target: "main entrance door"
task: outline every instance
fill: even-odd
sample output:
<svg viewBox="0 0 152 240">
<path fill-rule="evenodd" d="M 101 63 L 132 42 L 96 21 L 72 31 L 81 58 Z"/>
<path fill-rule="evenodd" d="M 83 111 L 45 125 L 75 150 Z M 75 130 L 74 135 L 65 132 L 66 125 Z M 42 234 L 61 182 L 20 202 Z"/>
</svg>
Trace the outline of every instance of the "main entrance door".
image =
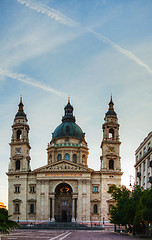
<svg viewBox="0 0 152 240">
<path fill-rule="evenodd" d="M 55 217 L 56 221 L 61 222 L 70 222 L 72 217 L 72 190 L 71 186 L 65 183 L 61 183 L 56 187 L 55 194 Z"/>
<path fill-rule="evenodd" d="M 62 210 L 61 215 L 61 221 L 63 222 L 67 222 L 68 219 L 67 214 L 67 210 Z"/>
</svg>

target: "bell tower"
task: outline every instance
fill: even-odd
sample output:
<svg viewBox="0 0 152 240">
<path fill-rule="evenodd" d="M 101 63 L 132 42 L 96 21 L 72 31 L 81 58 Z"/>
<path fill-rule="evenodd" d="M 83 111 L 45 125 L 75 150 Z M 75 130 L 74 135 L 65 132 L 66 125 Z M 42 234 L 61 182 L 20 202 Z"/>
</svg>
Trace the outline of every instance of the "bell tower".
<svg viewBox="0 0 152 240">
<path fill-rule="evenodd" d="M 120 145 L 121 143 L 119 137 L 119 127 L 117 115 L 115 111 L 114 110 L 114 104 L 111 95 L 111 98 L 109 104 L 109 108 L 106 114 L 105 115 L 104 121 L 105 121 L 102 127 L 103 131 L 103 139 L 101 145 L 102 152 L 101 161 L 101 171 L 110 171 L 112 172 L 117 171 L 121 171 L 120 158 Z"/>
<path fill-rule="evenodd" d="M 109 213 L 112 202 L 113 204 L 110 194 L 107 193 L 108 190 L 110 185 L 114 184 L 117 186 L 121 185 L 121 176 L 123 173 L 121 172 L 120 153 L 120 147 L 121 143 L 119 137 L 119 127 L 117 115 L 115 111 L 114 110 L 114 104 L 112 99 L 112 95 L 109 103 L 109 107 L 107 113 L 105 114 L 104 123 L 102 126 L 103 132 L 103 138 L 101 143 L 102 155 L 100 158 L 101 160 L 101 169 L 100 169 L 102 176 L 102 192 L 103 190 L 102 197 L 102 216 L 106 219 L 108 220 L 108 216 L 107 213 Z"/>
<path fill-rule="evenodd" d="M 23 108 L 24 106 L 22 102 L 22 96 L 20 99 L 19 108 L 17 114 L 15 115 L 14 122 L 12 126 L 12 132 L 11 143 L 9 144 L 11 148 L 10 158 L 9 171 L 10 172 L 30 171 L 31 170 L 30 165 L 30 152 L 31 146 L 30 148 L 28 133 L 29 135 L 29 127 L 27 117 L 25 113 Z"/>
</svg>

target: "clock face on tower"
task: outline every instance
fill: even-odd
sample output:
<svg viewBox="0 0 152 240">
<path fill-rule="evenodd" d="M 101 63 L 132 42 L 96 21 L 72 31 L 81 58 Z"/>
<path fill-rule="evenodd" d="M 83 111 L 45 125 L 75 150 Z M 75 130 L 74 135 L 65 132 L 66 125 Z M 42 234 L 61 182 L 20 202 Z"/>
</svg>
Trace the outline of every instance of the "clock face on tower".
<svg viewBox="0 0 152 240">
<path fill-rule="evenodd" d="M 19 148 L 15 148 L 15 154 L 21 154 L 21 147 Z"/>
<path fill-rule="evenodd" d="M 109 145 L 108 150 L 111 154 L 112 153 L 114 152 L 114 147 L 110 146 Z"/>
</svg>

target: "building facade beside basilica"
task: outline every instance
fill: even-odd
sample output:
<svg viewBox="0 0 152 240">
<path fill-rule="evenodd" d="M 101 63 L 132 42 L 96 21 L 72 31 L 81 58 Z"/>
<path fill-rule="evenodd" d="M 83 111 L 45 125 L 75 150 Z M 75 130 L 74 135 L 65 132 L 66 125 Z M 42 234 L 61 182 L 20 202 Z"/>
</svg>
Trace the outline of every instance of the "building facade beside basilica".
<svg viewBox="0 0 152 240">
<path fill-rule="evenodd" d="M 100 158 L 101 162 L 101 167 L 99 172 L 89 168 L 87 164 L 87 160 L 89 152 L 87 143 L 85 140 L 85 135 L 80 127 L 76 123 L 75 117 L 73 115 L 73 108 L 69 100 L 64 109 L 65 113 L 62 119 L 62 122 L 54 131 L 50 142 L 47 147 L 47 165 L 31 171 L 31 165 L 29 136 L 29 127 L 26 114 L 24 113 L 22 99 L 20 100 L 18 112 L 15 116 L 14 122 L 12 126 L 12 136 L 10 146 L 11 150 L 9 168 L 7 173 L 9 186 L 8 189 L 8 207 L 9 215 L 12 215 L 12 219 L 23 221 L 53 221 L 66 222 L 75 221 L 79 223 L 93 224 L 97 224 L 104 220 L 108 222 L 109 216 L 109 210 L 113 202 L 107 191 L 110 185 L 115 184 L 118 186 L 121 185 L 121 175 L 120 152 L 119 127 L 117 115 L 113 107 L 113 102 L 111 97 L 108 110 L 105 116 L 103 127 L 103 138 L 101 143 L 102 155 Z"/>
</svg>

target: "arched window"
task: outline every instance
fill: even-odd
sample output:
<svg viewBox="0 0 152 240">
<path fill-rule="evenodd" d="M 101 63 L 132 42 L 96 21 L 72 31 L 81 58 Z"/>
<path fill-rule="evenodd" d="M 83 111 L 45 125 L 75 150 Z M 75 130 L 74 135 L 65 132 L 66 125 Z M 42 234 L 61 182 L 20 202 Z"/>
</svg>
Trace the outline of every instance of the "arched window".
<svg viewBox="0 0 152 240">
<path fill-rule="evenodd" d="M 19 130 L 21 129 L 17 130 L 17 140 L 20 140 L 21 138 L 21 130 Z"/>
<path fill-rule="evenodd" d="M 62 158 L 62 155 L 60 154 L 58 154 L 57 159 L 59 162 Z"/>
<path fill-rule="evenodd" d="M 65 156 L 65 160 L 68 160 L 69 162 L 70 158 L 70 157 L 68 153 L 66 153 Z"/>
<path fill-rule="evenodd" d="M 110 159 L 109 162 L 109 169 L 114 169 L 114 163 L 113 159 Z"/>
<path fill-rule="evenodd" d="M 109 129 L 109 138 L 114 138 L 114 129 L 110 128 L 112 129 Z"/>
<path fill-rule="evenodd" d="M 85 158 L 85 155 L 83 155 L 82 158 L 82 164 L 86 165 L 84 164 L 86 164 Z"/>
<path fill-rule="evenodd" d="M 15 168 L 16 170 L 20 170 L 20 160 L 17 160 L 15 163 Z"/>
<path fill-rule="evenodd" d="M 96 214 L 98 213 L 98 208 L 97 204 L 94 204 L 93 209 L 93 213 Z"/>
<path fill-rule="evenodd" d="M 77 163 L 77 155 L 75 154 L 73 154 L 73 163 Z"/>
<path fill-rule="evenodd" d="M 34 204 L 32 204 L 34 203 L 30 204 L 30 213 L 33 214 L 34 212 Z"/>
</svg>

